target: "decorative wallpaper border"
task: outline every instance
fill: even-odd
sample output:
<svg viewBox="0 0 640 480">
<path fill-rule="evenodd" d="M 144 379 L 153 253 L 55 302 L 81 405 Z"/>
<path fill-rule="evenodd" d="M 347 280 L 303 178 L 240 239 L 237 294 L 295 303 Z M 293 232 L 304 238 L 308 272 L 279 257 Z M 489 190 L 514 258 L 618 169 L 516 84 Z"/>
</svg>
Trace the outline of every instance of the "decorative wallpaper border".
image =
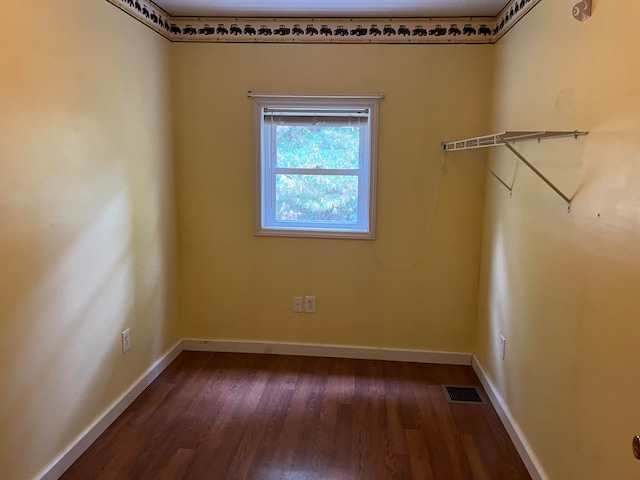
<svg viewBox="0 0 640 480">
<path fill-rule="evenodd" d="M 106 0 L 173 42 L 240 43 L 348 43 L 409 44 L 472 44 L 495 43 L 541 0 L 510 0 L 497 17 L 404 18 L 258 18 L 173 17 L 150 0 Z"/>
</svg>

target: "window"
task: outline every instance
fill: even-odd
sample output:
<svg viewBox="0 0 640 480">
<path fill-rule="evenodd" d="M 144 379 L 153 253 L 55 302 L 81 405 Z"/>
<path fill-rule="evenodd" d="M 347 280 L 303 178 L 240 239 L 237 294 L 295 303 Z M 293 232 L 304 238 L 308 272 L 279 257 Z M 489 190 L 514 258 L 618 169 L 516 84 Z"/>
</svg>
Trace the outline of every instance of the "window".
<svg viewBox="0 0 640 480">
<path fill-rule="evenodd" d="M 255 103 L 257 185 L 256 235 L 321 237 L 373 239 L 375 235 L 375 201 L 378 104 L 381 96 L 356 97 L 336 97 L 256 95 L 250 94 Z"/>
</svg>

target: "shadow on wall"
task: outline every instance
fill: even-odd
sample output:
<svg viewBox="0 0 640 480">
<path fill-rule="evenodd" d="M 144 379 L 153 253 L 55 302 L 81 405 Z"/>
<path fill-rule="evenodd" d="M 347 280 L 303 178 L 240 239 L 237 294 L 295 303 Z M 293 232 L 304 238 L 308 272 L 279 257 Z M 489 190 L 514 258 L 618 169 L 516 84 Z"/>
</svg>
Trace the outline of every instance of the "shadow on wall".
<svg viewBox="0 0 640 480">
<path fill-rule="evenodd" d="M 3 337 L 12 339 L 9 348 L 4 352 L 0 375 L 6 388 L 0 401 L 2 448 L 19 466 L 34 462 L 34 458 L 52 459 L 94 420 L 97 412 L 101 412 L 137 378 L 157 356 L 165 340 L 161 323 L 166 321 L 168 312 L 167 245 L 159 185 L 151 186 L 155 191 L 136 192 L 131 178 L 132 172 L 117 164 L 84 183 L 81 198 L 65 198 L 59 211 L 43 207 L 50 218 L 30 218 L 4 226 L 0 239 L 0 253 L 5 258 L 0 303 Z M 131 325 L 134 342 L 143 343 L 151 324 L 156 329 L 150 343 L 123 357 L 121 352 L 119 332 Z M 22 478 L 24 472 L 10 471 L 7 478 Z M 73 190 L 72 195 L 56 191 L 56 200 L 79 193 Z M 6 219 L 16 215 L 8 205 Z M 126 361 L 130 368 L 119 368 Z"/>
</svg>

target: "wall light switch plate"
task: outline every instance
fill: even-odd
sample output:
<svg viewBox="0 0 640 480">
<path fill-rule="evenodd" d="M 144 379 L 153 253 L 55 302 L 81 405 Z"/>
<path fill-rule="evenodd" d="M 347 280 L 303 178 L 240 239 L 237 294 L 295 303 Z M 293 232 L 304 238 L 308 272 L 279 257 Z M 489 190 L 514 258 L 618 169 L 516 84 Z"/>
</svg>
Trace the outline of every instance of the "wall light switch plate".
<svg viewBox="0 0 640 480">
<path fill-rule="evenodd" d="M 504 361 L 505 355 L 506 341 L 505 337 L 501 335 L 500 338 L 500 356 Z"/>
</svg>

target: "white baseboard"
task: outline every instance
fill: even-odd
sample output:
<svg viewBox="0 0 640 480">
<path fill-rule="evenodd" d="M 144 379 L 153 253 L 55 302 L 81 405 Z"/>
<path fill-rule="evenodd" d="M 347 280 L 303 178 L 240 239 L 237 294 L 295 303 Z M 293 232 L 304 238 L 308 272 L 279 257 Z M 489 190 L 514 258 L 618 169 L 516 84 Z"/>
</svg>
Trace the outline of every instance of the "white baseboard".
<svg viewBox="0 0 640 480">
<path fill-rule="evenodd" d="M 472 365 L 484 388 L 492 404 L 500 418 L 511 439 L 526 467 L 533 480 L 546 480 L 548 477 L 519 426 L 511 414 L 509 409 L 477 357 L 473 355 Z"/>
<path fill-rule="evenodd" d="M 151 366 L 142 376 L 138 378 L 126 392 L 119 398 L 91 425 L 75 439 L 67 449 L 50 463 L 41 473 L 36 476 L 36 480 L 57 480 L 125 410 L 162 372 L 183 350 L 183 342 L 180 341 Z"/>
<path fill-rule="evenodd" d="M 364 359 L 413 362 L 458 365 L 471 365 L 472 359 L 472 353 L 430 351 L 349 346 L 291 343 L 225 340 L 186 339 L 183 341 L 184 350 L 191 351 L 231 352 L 240 353 L 259 353 L 322 357 Z"/>
</svg>

